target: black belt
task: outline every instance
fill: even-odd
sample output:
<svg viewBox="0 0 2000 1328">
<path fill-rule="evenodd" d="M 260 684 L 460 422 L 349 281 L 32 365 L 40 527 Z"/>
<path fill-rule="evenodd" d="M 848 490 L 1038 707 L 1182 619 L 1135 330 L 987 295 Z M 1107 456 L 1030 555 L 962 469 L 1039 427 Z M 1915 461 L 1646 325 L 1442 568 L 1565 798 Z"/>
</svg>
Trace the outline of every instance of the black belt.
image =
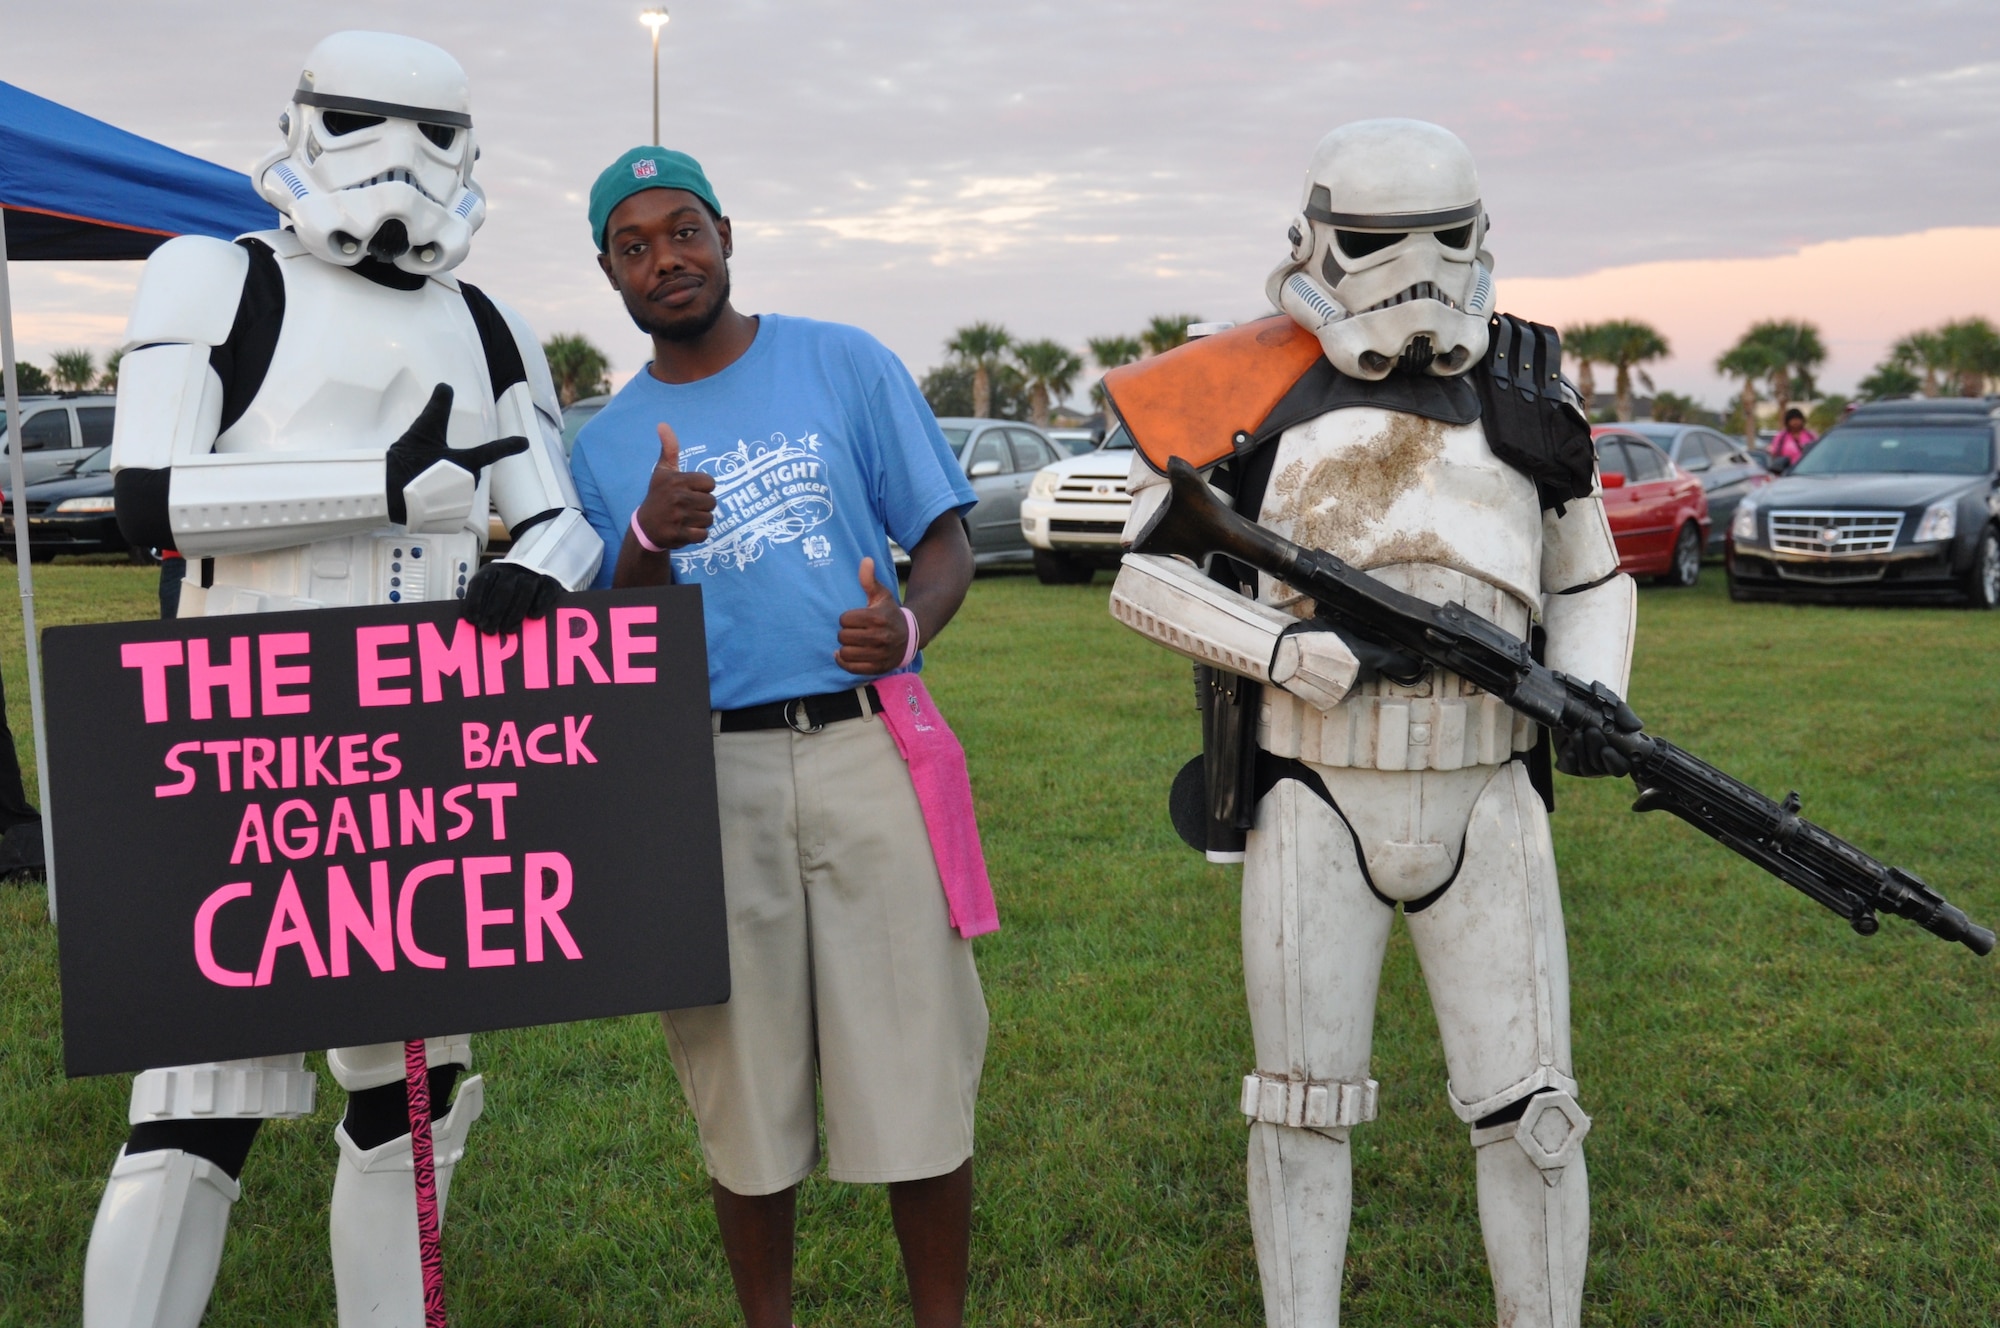
<svg viewBox="0 0 2000 1328">
<path fill-rule="evenodd" d="M 852 689 L 735 709 L 719 711 L 719 733 L 731 733 L 788 728 L 803 734 L 815 733 L 832 723 L 861 718 L 883 708 L 873 684 L 861 689 Z M 862 699 L 863 691 L 869 699 L 865 705 Z"/>
</svg>

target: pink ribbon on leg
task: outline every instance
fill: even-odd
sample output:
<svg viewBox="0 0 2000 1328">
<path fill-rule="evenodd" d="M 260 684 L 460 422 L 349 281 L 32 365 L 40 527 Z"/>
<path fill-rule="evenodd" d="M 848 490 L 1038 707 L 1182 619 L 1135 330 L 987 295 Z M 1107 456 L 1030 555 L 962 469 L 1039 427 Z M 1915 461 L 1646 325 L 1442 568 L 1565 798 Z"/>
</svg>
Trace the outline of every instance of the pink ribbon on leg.
<svg viewBox="0 0 2000 1328">
<path fill-rule="evenodd" d="M 432 1131 L 432 1119 L 425 1040 L 420 1038 L 405 1042 L 406 1077 L 421 1268 L 424 1286 L 425 1328 L 447 1328 L 441 1254 L 441 1232 Z"/>
</svg>

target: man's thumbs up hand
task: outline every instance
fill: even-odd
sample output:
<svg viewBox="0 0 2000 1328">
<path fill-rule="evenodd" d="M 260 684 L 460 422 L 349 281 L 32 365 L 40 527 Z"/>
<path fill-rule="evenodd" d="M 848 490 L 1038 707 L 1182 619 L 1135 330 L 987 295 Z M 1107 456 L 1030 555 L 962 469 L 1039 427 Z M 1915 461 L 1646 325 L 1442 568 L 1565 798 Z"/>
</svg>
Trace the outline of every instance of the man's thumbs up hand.
<svg viewBox="0 0 2000 1328">
<path fill-rule="evenodd" d="M 650 542 L 660 550 L 673 550 L 705 540 L 713 522 L 716 505 L 714 477 L 702 471 L 681 471 L 678 439 L 670 426 L 663 422 L 657 426 L 661 444 L 660 458 L 653 470 L 646 495 L 635 515 L 636 524 Z"/>
<path fill-rule="evenodd" d="M 892 590 L 877 580 L 873 558 L 862 558 L 859 571 L 859 583 L 867 599 L 864 607 L 844 612 L 839 621 L 839 647 L 834 661 L 851 673 L 870 675 L 884 674 L 901 666 L 907 650 L 909 623 Z"/>
</svg>

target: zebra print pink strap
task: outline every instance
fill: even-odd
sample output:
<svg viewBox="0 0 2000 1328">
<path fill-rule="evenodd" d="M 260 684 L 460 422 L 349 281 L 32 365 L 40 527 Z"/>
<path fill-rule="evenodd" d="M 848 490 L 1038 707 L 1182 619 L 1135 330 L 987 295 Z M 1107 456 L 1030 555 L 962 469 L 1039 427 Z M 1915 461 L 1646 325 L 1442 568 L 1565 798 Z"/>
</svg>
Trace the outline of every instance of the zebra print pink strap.
<svg viewBox="0 0 2000 1328">
<path fill-rule="evenodd" d="M 418 1225 L 420 1262 L 424 1284 L 425 1328 L 447 1328 L 442 1271 L 440 1225 L 432 1131 L 432 1119 L 425 1040 L 416 1038 L 405 1043 L 406 1076 Z"/>
</svg>

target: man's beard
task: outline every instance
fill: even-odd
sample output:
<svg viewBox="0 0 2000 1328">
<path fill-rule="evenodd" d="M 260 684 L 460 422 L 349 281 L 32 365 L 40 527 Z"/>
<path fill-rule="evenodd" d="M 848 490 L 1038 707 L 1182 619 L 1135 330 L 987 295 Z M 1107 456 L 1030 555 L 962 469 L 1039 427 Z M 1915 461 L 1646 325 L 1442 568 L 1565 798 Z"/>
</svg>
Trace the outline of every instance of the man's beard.
<svg viewBox="0 0 2000 1328">
<path fill-rule="evenodd" d="M 641 331 L 659 339 L 672 342 L 690 342 L 702 338 L 716 325 L 729 303 L 732 283 L 728 267 L 725 261 L 720 288 L 715 297 L 706 307 L 686 311 L 670 318 L 656 313 L 644 299 L 627 295 L 625 301 L 628 312 Z"/>
</svg>

